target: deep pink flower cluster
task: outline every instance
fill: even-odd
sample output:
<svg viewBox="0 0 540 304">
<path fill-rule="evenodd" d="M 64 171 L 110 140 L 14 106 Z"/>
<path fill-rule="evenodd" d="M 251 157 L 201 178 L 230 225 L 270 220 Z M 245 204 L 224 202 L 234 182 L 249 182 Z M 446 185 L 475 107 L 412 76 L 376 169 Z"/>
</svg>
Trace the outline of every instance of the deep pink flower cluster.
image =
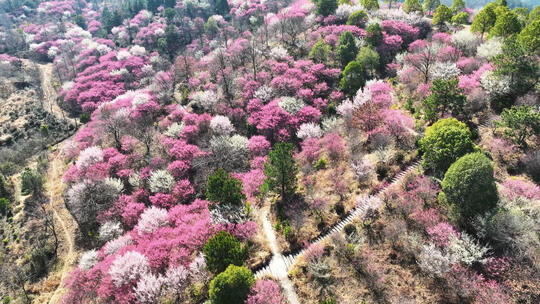
<svg viewBox="0 0 540 304">
<path fill-rule="evenodd" d="M 200 249 L 215 231 L 211 223 L 207 201 L 197 200 L 189 205 L 179 205 L 172 208 L 166 213 L 167 221 L 165 225 L 161 224 L 148 233 L 128 232 L 123 236 L 108 243 L 99 251 L 98 261 L 91 269 L 87 270 L 76 268 L 64 283 L 69 291 L 62 299 L 62 303 L 69 303 L 85 301 L 97 298 L 103 301 L 111 301 L 117 303 L 131 303 L 135 302 L 134 288 L 140 279 L 150 272 L 165 274 L 168 269 L 182 265 L 188 267 L 193 258 L 191 253 Z M 122 258 L 122 264 L 127 265 L 134 263 L 131 269 L 120 270 L 114 262 Z M 127 260 L 128 256 L 139 259 L 139 262 Z M 141 268 L 140 263 L 149 265 Z M 130 271 L 133 275 L 128 275 L 126 271 Z"/>
<path fill-rule="evenodd" d="M 126 87 L 138 87 L 137 81 L 142 75 L 142 69 L 144 65 L 148 64 L 148 58 L 145 56 L 142 57 L 133 55 L 126 50 L 113 51 L 99 58 L 99 63 L 90 66 L 78 74 L 73 85 L 69 90 L 60 92 L 60 95 L 64 98 L 64 102 L 72 107 L 81 106 L 84 111 L 94 111 L 102 102 L 107 102 L 126 92 Z M 126 56 L 120 56 L 121 54 Z"/>
<path fill-rule="evenodd" d="M 392 20 L 384 20 L 380 23 L 383 29 L 388 35 L 396 35 L 400 36 L 403 42 L 403 47 L 405 48 L 412 42 L 418 38 L 419 33 L 419 29 L 408 24 L 403 22 Z"/>
</svg>

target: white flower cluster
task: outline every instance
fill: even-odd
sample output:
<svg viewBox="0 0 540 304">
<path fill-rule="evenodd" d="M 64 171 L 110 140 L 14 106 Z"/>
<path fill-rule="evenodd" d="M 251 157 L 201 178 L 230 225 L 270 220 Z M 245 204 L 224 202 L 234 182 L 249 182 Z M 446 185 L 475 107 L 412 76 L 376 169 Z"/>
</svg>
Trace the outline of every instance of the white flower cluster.
<svg viewBox="0 0 540 304">
<path fill-rule="evenodd" d="M 327 117 L 329 118 L 324 118 L 321 122 L 322 128 L 325 134 L 326 133 L 330 133 L 338 130 L 342 124 L 343 122 L 343 120 L 337 117 Z"/>
<path fill-rule="evenodd" d="M 433 67 L 430 71 L 431 77 L 434 79 L 440 79 L 438 78 L 446 79 L 450 79 L 456 77 L 460 75 L 461 71 L 456 65 L 456 63 L 450 62 L 436 62 Z"/>
<path fill-rule="evenodd" d="M 175 181 L 173 176 L 166 170 L 161 169 L 153 172 L 152 173 L 149 180 L 150 186 L 150 190 L 154 193 L 167 193 L 171 190 L 173 186 Z"/>
<path fill-rule="evenodd" d="M 340 4 L 336 10 L 335 15 L 338 19 L 338 20 L 345 21 L 349 18 L 349 16 L 353 14 L 354 12 L 359 11 L 364 9 L 362 5 L 356 4 L 357 5 L 352 5 L 344 3 L 345 4 Z"/>
<path fill-rule="evenodd" d="M 76 82 L 71 81 L 67 81 L 62 84 L 62 90 L 67 91 L 71 90 L 71 89 L 75 83 Z"/>
<path fill-rule="evenodd" d="M 107 177 L 104 181 L 105 182 L 107 186 L 111 187 L 115 191 L 118 193 L 122 193 L 124 190 L 124 185 L 122 181 L 120 179 L 111 177 Z"/>
<path fill-rule="evenodd" d="M 206 91 L 200 91 L 192 95 L 191 98 L 192 102 L 198 106 L 201 107 L 206 110 L 211 111 L 212 111 L 217 104 L 219 100 L 219 99 L 218 95 L 213 91 L 210 90 Z"/>
<path fill-rule="evenodd" d="M 112 49 L 108 46 L 104 44 L 100 44 L 95 48 L 101 56 L 102 55 L 109 53 L 111 50 Z"/>
<path fill-rule="evenodd" d="M 232 136 L 222 135 L 224 136 L 213 136 L 210 141 L 210 149 L 213 155 L 220 166 L 226 170 L 243 166 L 248 158 L 250 152 L 248 147 L 249 141 L 246 137 L 237 134 Z"/>
<path fill-rule="evenodd" d="M 58 47 L 54 46 L 51 46 L 47 52 L 48 57 L 52 59 L 57 55 L 59 50 Z"/>
<path fill-rule="evenodd" d="M 88 32 L 77 26 L 75 27 L 73 27 L 68 30 L 65 35 L 66 39 L 72 39 L 76 38 L 91 39 L 92 37 L 92 35 Z"/>
<path fill-rule="evenodd" d="M 128 177 L 128 181 L 131 186 L 135 188 L 138 188 L 140 185 L 140 179 L 139 175 L 134 173 L 135 174 L 132 174 Z"/>
<path fill-rule="evenodd" d="M 355 96 L 352 101 L 348 99 L 341 103 L 337 108 L 337 112 L 346 119 L 352 118 L 354 111 L 362 105 L 367 102 L 371 100 L 372 96 L 371 89 L 370 91 L 369 87 L 367 83 L 363 90 L 361 87 L 357 92 Z"/>
<path fill-rule="evenodd" d="M 141 215 L 136 228 L 139 235 L 145 234 L 152 233 L 156 231 L 161 227 L 163 227 L 169 224 L 169 222 L 167 210 L 153 206 L 146 209 Z"/>
<path fill-rule="evenodd" d="M 417 258 L 417 263 L 421 270 L 426 273 L 435 276 L 440 277 L 446 273 L 454 263 L 454 262 L 450 254 L 444 252 L 438 249 L 435 245 L 430 243 L 430 244 L 422 246 L 422 248 Z"/>
<path fill-rule="evenodd" d="M 116 58 L 120 61 L 128 59 L 132 56 L 131 55 L 128 51 L 124 50 L 122 50 L 117 52 Z"/>
<path fill-rule="evenodd" d="M 278 103 L 281 108 L 287 112 L 291 114 L 295 114 L 302 109 L 305 105 L 305 103 L 300 99 L 299 99 L 292 97 L 284 96 L 286 97 L 281 97 L 279 102 Z"/>
<path fill-rule="evenodd" d="M 449 270 L 451 266 L 457 263 L 461 263 L 470 266 L 476 263 L 480 263 L 485 264 L 488 260 L 487 255 L 490 249 L 477 243 L 472 237 L 465 233 L 461 233 L 460 237 L 452 236 L 450 238 L 450 243 L 447 249 L 441 249 L 431 243 L 422 247 L 421 251 L 417 257 L 417 263 L 423 272 L 440 277 Z"/>
<path fill-rule="evenodd" d="M 103 252 L 107 255 L 115 254 L 117 252 L 121 249 L 133 243 L 133 238 L 132 240 L 131 234 L 128 233 L 124 235 L 112 240 L 108 241 L 104 246 Z"/>
<path fill-rule="evenodd" d="M 159 37 L 160 37 L 165 35 L 165 31 L 163 29 L 159 28 L 154 31 L 154 35 L 155 35 Z"/>
<path fill-rule="evenodd" d="M 470 236 L 466 233 L 462 232 L 459 238 L 455 236 L 451 236 L 449 245 L 448 249 L 452 256 L 454 261 L 462 263 L 468 266 L 470 266 L 474 263 L 478 262 L 484 264 L 487 260 L 486 256 L 490 249 L 489 247 L 485 247 L 478 243 Z"/>
<path fill-rule="evenodd" d="M 165 278 L 161 274 L 157 275 L 157 276 L 151 273 L 146 274 L 141 276 L 141 277 L 134 289 L 135 296 L 137 300 L 137 303 L 145 304 L 158 303 L 159 294 L 161 293 L 162 287 L 165 282 Z"/>
<path fill-rule="evenodd" d="M 263 85 L 257 89 L 254 94 L 254 97 L 260 100 L 262 101 L 260 102 L 266 103 L 270 101 L 273 98 L 274 94 L 272 87 L 271 87 L 267 85 Z"/>
<path fill-rule="evenodd" d="M 224 223 L 243 223 L 247 220 L 247 216 L 243 209 L 243 206 L 239 206 L 228 204 L 218 204 L 210 210 L 210 214 L 212 223 L 216 225 Z"/>
<path fill-rule="evenodd" d="M 493 37 L 477 47 L 477 56 L 483 58 L 487 60 L 491 60 L 496 56 L 500 54 L 502 54 L 502 44 L 503 46 L 502 39 L 499 37 Z"/>
<path fill-rule="evenodd" d="M 145 55 L 146 53 L 146 49 L 144 47 L 137 45 L 135 45 L 130 48 L 130 52 L 132 55 L 141 57 Z"/>
<path fill-rule="evenodd" d="M 280 46 L 278 46 L 273 48 L 272 48 L 270 52 L 270 57 L 271 57 L 275 60 L 285 60 L 287 59 L 289 55 L 286 49 Z"/>
<path fill-rule="evenodd" d="M 116 238 L 122 235 L 124 231 L 123 230 L 121 226 L 120 222 L 114 221 L 108 221 L 99 227 L 99 236 L 100 240 L 106 241 L 106 242 Z"/>
<path fill-rule="evenodd" d="M 118 69 L 112 70 L 109 72 L 110 76 L 122 76 L 127 74 L 130 72 L 125 68 L 120 68 L 122 69 Z"/>
<path fill-rule="evenodd" d="M 82 151 L 81 152 L 77 161 L 76 160 L 76 165 L 79 170 L 88 168 L 94 164 L 103 161 L 103 156 L 102 149 L 99 147 L 95 146 L 91 146 Z"/>
<path fill-rule="evenodd" d="M 320 138 L 323 134 L 322 130 L 319 125 L 318 125 L 314 123 L 305 123 L 301 125 L 300 125 L 299 129 L 297 133 L 297 137 L 301 139 L 312 138 Z"/>
<path fill-rule="evenodd" d="M 462 51 L 465 55 L 470 56 L 474 56 L 477 48 L 480 45 L 481 41 L 480 37 L 473 33 L 468 29 L 464 29 L 457 32 L 452 35 L 451 41 L 454 46 Z"/>
<path fill-rule="evenodd" d="M 480 81 L 483 88 L 487 91 L 489 95 L 492 99 L 498 96 L 502 96 L 511 92 L 511 81 L 510 76 L 504 75 L 496 75 L 491 71 L 485 71 L 481 77 Z"/>
<path fill-rule="evenodd" d="M 377 10 L 371 13 L 378 19 L 381 20 L 392 20 L 404 22 L 411 25 L 421 22 L 424 18 L 422 15 L 416 12 L 409 13 L 405 13 L 402 9 L 396 7 L 392 9 L 383 9 Z"/>
<path fill-rule="evenodd" d="M 133 98 L 132 103 L 132 108 L 136 108 L 138 106 L 146 103 L 150 100 L 151 96 L 147 93 L 139 91 L 133 91 L 132 93 Z"/>
<path fill-rule="evenodd" d="M 352 163 L 351 166 L 356 178 L 361 183 L 368 181 L 374 169 L 373 165 L 371 163 L 367 158 L 363 158 L 363 159 L 357 162 Z"/>
<path fill-rule="evenodd" d="M 211 119 L 210 126 L 210 127 L 215 134 L 224 135 L 228 135 L 233 132 L 234 132 L 235 129 L 228 117 L 220 115 L 217 115 Z"/>
<path fill-rule="evenodd" d="M 79 260 L 78 266 L 80 269 L 87 270 L 91 269 L 98 261 L 98 252 L 94 249 L 87 251 L 83 254 Z"/>
<path fill-rule="evenodd" d="M 169 136 L 167 137 L 177 138 L 183 129 L 184 128 L 184 124 L 183 123 L 179 123 L 175 122 L 171 124 L 164 133 L 164 135 Z"/>
<path fill-rule="evenodd" d="M 150 265 L 147 258 L 142 254 L 138 252 L 134 251 L 130 251 L 121 256 L 116 258 L 109 269 L 109 272 L 116 287 L 119 287 L 129 282 L 132 282 L 137 280 L 143 275 L 147 274 L 150 270 Z"/>
</svg>

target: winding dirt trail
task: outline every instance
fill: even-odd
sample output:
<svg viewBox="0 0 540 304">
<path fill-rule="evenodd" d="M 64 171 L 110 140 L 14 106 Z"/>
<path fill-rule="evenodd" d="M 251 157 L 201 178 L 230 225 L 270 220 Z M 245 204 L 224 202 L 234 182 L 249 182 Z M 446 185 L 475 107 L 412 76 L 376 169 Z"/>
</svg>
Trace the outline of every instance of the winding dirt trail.
<svg viewBox="0 0 540 304">
<path fill-rule="evenodd" d="M 47 196 L 49 199 L 49 208 L 53 213 L 56 228 L 58 232 L 60 243 L 58 254 L 58 268 L 49 275 L 44 281 L 38 296 L 33 302 L 41 304 L 45 303 L 52 304 L 58 303 L 65 290 L 62 286 L 62 282 L 73 268 L 78 258 L 78 253 L 75 248 L 75 242 L 74 238 L 77 226 L 75 221 L 65 206 L 63 197 L 64 187 L 62 179 L 64 173 L 66 169 L 65 158 L 62 148 L 63 143 L 67 140 L 64 140 L 55 145 L 55 150 L 49 154 L 49 168 L 46 177 L 46 182 L 45 187 Z M 36 64 L 40 74 L 41 86 L 43 93 L 43 108 L 66 123 L 76 123 L 72 118 L 67 117 L 63 111 L 56 102 L 57 94 L 53 84 L 53 64 Z M 29 61 L 24 64 L 34 64 Z"/>
<path fill-rule="evenodd" d="M 57 224 L 57 228 L 61 228 L 63 237 L 62 238 L 63 242 L 61 247 L 59 256 L 62 266 L 61 270 L 55 275 L 60 276 L 60 281 L 56 289 L 52 294 L 47 303 L 52 304 L 57 303 L 62 295 L 64 290 L 61 284 L 72 269 L 77 259 L 78 254 L 75 249 L 74 242 L 74 236 L 77 225 L 73 218 L 65 206 L 63 198 L 63 191 L 64 185 L 62 181 L 65 165 L 62 151 L 60 149 L 51 155 L 50 165 L 47 177 L 47 183 L 46 185 L 51 209 Z"/>
<path fill-rule="evenodd" d="M 44 108 L 54 115 L 60 118 L 65 119 L 71 122 L 75 123 L 72 118 L 67 117 L 62 109 L 58 105 L 56 101 L 57 94 L 52 82 L 53 78 L 53 66 L 52 62 L 47 64 L 38 64 L 38 68 L 40 73 L 41 86 L 44 100 L 47 104 Z"/>
</svg>

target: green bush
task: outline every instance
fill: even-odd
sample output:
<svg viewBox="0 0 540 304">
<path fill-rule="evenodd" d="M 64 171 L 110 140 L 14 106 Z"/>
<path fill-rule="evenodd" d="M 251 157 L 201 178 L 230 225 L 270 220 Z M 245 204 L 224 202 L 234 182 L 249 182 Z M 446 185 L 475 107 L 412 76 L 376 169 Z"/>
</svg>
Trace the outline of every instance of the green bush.
<svg viewBox="0 0 540 304">
<path fill-rule="evenodd" d="M 208 178 L 207 185 L 206 198 L 213 202 L 219 202 L 238 206 L 242 205 L 242 201 L 246 199 L 246 197 L 242 191 L 243 187 L 241 181 L 233 177 L 223 169 L 219 169 Z"/>
<path fill-rule="evenodd" d="M 8 199 L 4 198 L 0 198 L 0 214 L 3 215 L 7 215 L 9 213 L 10 207 L 10 203 Z"/>
<path fill-rule="evenodd" d="M 518 16 L 514 12 L 510 11 L 507 7 L 503 7 L 499 6 L 495 11 L 496 15 L 496 20 L 494 25 L 490 31 L 490 37 L 496 36 L 503 37 L 507 37 L 511 35 L 518 34 L 521 30 L 521 25 Z"/>
<path fill-rule="evenodd" d="M 340 82 L 340 86 L 343 91 L 349 96 L 354 96 L 359 89 L 365 85 L 366 80 L 364 76 L 365 72 L 364 68 L 361 63 L 355 60 L 350 62 L 345 68 L 342 73 L 342 78 Z"/>
<path fill-rule="evenodd" d="M 446 173 L 441 184 L 442 190 L 439 196 L 440 201 L 447 204 L 451 207 L 451 213 L 455 220 L 463 224 L 467 223 L 470 219 L 477 215 L 482 215 L 487 211 L 492 209 L 497 206 L 498 198 L 497 190 L 493 174 L 493 167 L 491 162 L 482 152 L 476 152 L 465 155 L 452 164 Z"/>
<path fill-rule="evenodd" d="M 7 198 L 9 195 L 9 193 L 7 189 L 7 184 L 4 176 L 0 173 L 0 198 Z"/>
<path fill-rule="evenodd" d="M 203 248 L 206 263 L 209 270 L 215 273 L 219 273 L 225 270 L 230 264 L 238 266 L 243 265 L 246 259 L 246 250 L 242 243 L 229 233 L 221 230 L 219 233 L 207 241 Z"/>
<path fill-rule="evenodd" d="M 298 172 L 298 168 L 294 158 L 294 145 L 290 143 L 282 142 L 276 143 L 269 153 L 269 161 L 264 166 L 264 173 L 266 177 L 264 181 L 263 188 L 274 191 L 279 192 L 281 196 L 282 201 L 286 201 L 290 195 L 294 194 L 296 187 L 296 176 Z"/>
<path fill-rule="evenodd" d="M 331 52 L 331 47 L 323 40 L 325 39 L 320 39 L 312 48 L 309 54 L 309 57 L 312 58 L 315 62 L 324 63 L 326 62 Z"/>
<path fill-rule="evenodd" d="M 356 39 L 350 31 L 346 31 L 341 34 L 338 41 L 337 52 L 342 66 L 345 67 L 349 62 L 353 61 L 356 57 L 358 52 L 358 48 L 356 44 Z"/>
<path fill-rule="evenodd" d="M 317 170 L 325 169 L 327 166 L 327 162 L 325 158 L 321 158 L 315 163 L 314 168 Z"/>
<path fill-rule="evenodd" d="M 469 20 L 469 14 L 465 12 L 461 12 L 452 17 L 451 21 L 455 24 L 468 24 Z"/>
<path fill-rule="evenodd" d="M 23 194 L 27 195 L 29 194 L 40 195 L 43 191 L 44 178 L 36 171 L 29 168 L 25 168 L 21 175 L 22 184 L 21 186 L 21 190 Z"/>
<path fill-rule="evenodd" d="M 86 112 L 80 114 L 79 119 L 81 123 L 86 123 L 90 121 L 91 117 L 90 118 L 90 113 Z"/>
<path fill-rule="evenodd" d="M 377 10 L 379 9 L 379 5 L 378 0 L 360 0 L 360 4 L 366 9 L 371 11 L 372 10 Z"/>
<path fill-rule="evenodd" d="M 40 126 L 40 133 L 42 137 L 48 137 L 49 135 L 49 126 L 45 124 L 44 124 Z"/>
<path fill-rule="evenodd" d="M 426 168 L 431 169 L 437 174 L 441 176 L 447 169 L 450 165 L 460 157 L 475 150 L 475 146 L 471 139 L 472 135 L 469 129 L 464 123 L 460 122 L 454 118 L 447 118 L 438 121 L 426 129 L 425 136 L 419 141 L 420 149 L 423 153 L 423 161 L 422 165 Z"/>
<path fill-rule="evenodd" d="M 497 5 L 494 3 L 490 3 L 482 8 L 475 16 L 472 24 L 471 25 L 471 32 L 481 33 L 481 38 L 483 38 L 485 32 L 489 32 L 494 25 L 496 21 L 496 15 L 494 9 Z"/>
<path fill-rule="evenodd" d="M 389 169 L 387 165 L 381 162 L 378 162 L 376 166 L 376 171 L 378 179 L 378 180 L 382 180 L 388 176 Z"/>
<path fill-rule="evenodd" d="M 501 114 L 501 121 L 497 123 L 501 127 L 505 128 L 503 135 L 514 143 L 523 148 L 527 148 L 527 140 L 535 136 L 540 136 L 540 112 L 531 106 L 522 105 L 518 107 L 513 106 L 509 109 L 505 108 Z"/>
<path fill-rule="evenodd" d="M 438 117 L 442 117 L 446 114 L 450 114 L 454 117 L 458 117 L 466 118 L 464 111 L 464 107 L 466 103 L 466 97 L 458 85 L 459 81 L 458 78 L 448 79 L 443 79 L 439 78 L 434 80 L 430 90 L 431 92 L 429 96 L 422 102 L 425 119 L 431 122 L 436 121 Z"/>
<path fill-rule="evenodd" d="M 405 0 L 402 6 L 402 9 L 407 13 L 417 12 L 421 14 L 423 13 L 422 5 L 420 2 L 420 0 Z"/>
<path fill-rule="evenodd" d="M 436 10 L 433 16 L 433 24 L 436 25 L 441 25 L 445 23 L 450 21 L 452 17 L 452 12 L 450 8 L 443 4 L 441 4 Z"/>
<path fill-rule="evenodd" d="M 254 282 L 254 275 L 248 268 L 241 266 L 230 265 L 226 270 L 218 275 L 211 281 L 209 291 L 209 297 L 212 304 L 243 304 L 246 299 L 251 288 Z"/>
<path fill-rule="evenodd" d="M 316 4 L 316 12 L 317 14 L 325 17 L 334 14 L 338 6 L 338 1 L 336 0 L 317 0 L 315 4 Z"/>
<path fill-rule="evenodd" d="M 336 300 L 334 299 L 336 298 L 331 297 L 333 298 L 330 298 L 320 302 L 319 304 L 338 304 Z"/>
<path fill-rule="evenodd" d="M 347 21 L 347 25 L 352 25 L 363 28 L 365 25 L 368 19 L 368 17 L 367 13 L 363 10 L 360 10 L 355 12 L 350 15 Z"/>
<path fill-rule="evenodd" d="M 377 23 L 373 23 L 366 28 L 366 34 L 365 41 L 369 44 L 374 47 L 378 47 L 383 41 L 383 31 L 381 26 Z"/>
<path fill-rule="evenodd" d="M 8 161 L 0 163 L 0 175 L 9 176 L 10 176 L 18 172 L 18 167 L 15 163 Z"/>
<path fill-rule="evenodd" d="M 540 48 L 540 20 L 535 20 L 522 30 L 517 39 L 522 46 L 527 50 L 531 52 L 537 52 Z"/>
</svg>

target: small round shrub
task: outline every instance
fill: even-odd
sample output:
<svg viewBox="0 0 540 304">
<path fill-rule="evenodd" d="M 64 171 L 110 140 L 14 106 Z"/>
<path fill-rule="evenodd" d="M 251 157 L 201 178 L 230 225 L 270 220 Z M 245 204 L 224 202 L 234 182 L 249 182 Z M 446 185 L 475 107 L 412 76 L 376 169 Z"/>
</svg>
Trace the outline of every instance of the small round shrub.
<svg viewBox="0 0 540 304">
<path fill-rule="evenodd" d="M 242 243 L 226 231 L 220 231 L 218 234 L 208 240 L 203 249 L 205 256 L 206 265 L 209 270 L 215 273 L 219 273 L 225 270 L 230 264 L 240 266 L 245 262 L 246 256 L 246 250 Z"/>
<path fill-rule="evenodd" d="M 451 21 L 455 24 L 468 24 L 469 20 L 469 14 L 465 12 L 461 12 L 452 17 Z"/>
<path fill-rule="evenodd" d="M 437 173 L 442 175 L 450 165 L 460 157 L 475 150 L 475 146 L 472 140 L 472 135 L 469 129 L 464 123 L 460 122 L 454 118 L 447 118 L 438 121 L 426 129 L 425 136 L 419 141 L 420 149 L 423 153 L 423 167 L 434 170 Z"/>
<path fill-rule="evenodd" d="M 359 27 L 364 27 L 368 19 L 368 17 L 367 13 L 363 10 L 360 10 L 355 12 L 350 15 L 347 21 L 347 25 L 353 25 Z"/>
<path fill-rule="evenodd" d="M 446 173 L 441 184 L 442 190 L 439 196 L 440 201 L 450 205 L 453 217 L 460 223 L 465 223 L 470 219 L 477 215 L 481 215 L 495 207 L 498 201 L 498 195 L 493 173 L 493 167 L 491 162 L 482 152 L 476 152 L 465 155 L 452 164 Z"/>
<path fill-rule="evenodd" d="M 209 291 L 209 297 L 212 304 L 244 304 L 252 285 L 254 284 L 254 275 L 248 268 L 241 266 L 230 265 L 226 270 L 218 275 L 211 281 Z"/>
<path fill-rule="evenodd" d="M 325 169 L 327 166 L 327 162 L 325 158 L 320 158 L 313 167 L 317 170 Z"/>
</svg>

